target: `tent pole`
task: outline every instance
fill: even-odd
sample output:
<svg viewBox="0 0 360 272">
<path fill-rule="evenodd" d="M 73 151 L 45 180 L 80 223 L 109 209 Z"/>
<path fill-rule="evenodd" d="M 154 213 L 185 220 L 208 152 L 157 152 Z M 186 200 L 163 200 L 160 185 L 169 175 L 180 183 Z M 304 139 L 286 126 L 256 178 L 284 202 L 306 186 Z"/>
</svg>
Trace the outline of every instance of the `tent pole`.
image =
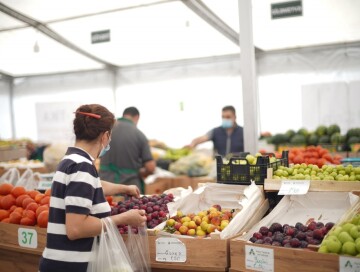
<svg viewBox="0 0 360 272">
<path fill-rule="evenodd" d="M 14 110 L 14 78 L 10 78 L 9 81 L 9 100 L 10 112 L 11 130 L 11 135 L 12 139 L 15 139 L 16 137 L 15 125 Z"/>
<path fill-rule="evenodd" d="M 252 13 L 252 9 L 251 0 L 238 0 L 239 9 L 240 39 L 240 50 L 241 54 L 240 59 L 240 63 L 242 83 L 243 104 L 244 126 L 244 147 L 245 151 L 254 154 L 257 152 L 258 131 L 258 95 L 257 84 L 256 69 L 255 50 L 253 42 Z"/>
<path fill-rule="evenodd" d="M 116 116 L 117 113 L 117 97 L 116 93 L 117 87 L 117 69 L 111 69 L 112 79 L 112 88 L 114 103 L 114 112 Z"/>
</svg>

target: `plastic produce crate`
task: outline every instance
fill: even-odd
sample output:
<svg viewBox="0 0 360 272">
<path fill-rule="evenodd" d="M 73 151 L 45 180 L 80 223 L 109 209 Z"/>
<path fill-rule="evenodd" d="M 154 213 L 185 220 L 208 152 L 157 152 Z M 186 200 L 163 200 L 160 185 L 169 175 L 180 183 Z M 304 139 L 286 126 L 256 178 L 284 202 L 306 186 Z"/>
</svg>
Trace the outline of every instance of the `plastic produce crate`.
<svg viewBox="0 0 360 272">
<path fill-rule="evenodd" d="M 267 169 L 272 167 L 275 172 L 280 166 L 284 166 L 288 167 L 288 151 L 282 151 L 282 158 L 274 162 L 270 163 L 269 155 L 261 156 L 257 157 L 257 163 L 254 165 L 249 164 L 249 163 L 245 157 L 232 157 L 227 164 L 224 164 L 221 156 L 216 156 L 217 168 L 217 183 L 233 184 L 246 185 L 250 185 L 252 179 L 258 185 L 263 185 L 264 181 L 267 176 Z M 275 157 L 272 153 L 271 155 Z"/>
<path fill-rule="evenodd" d="M 355 167 L 356 167 L 360 166 L 360 158 L 345 158 L 341 160 L 341 163 L 344 165 L 348 165 L 350 164 L 354 166 Z"/>
</svg>

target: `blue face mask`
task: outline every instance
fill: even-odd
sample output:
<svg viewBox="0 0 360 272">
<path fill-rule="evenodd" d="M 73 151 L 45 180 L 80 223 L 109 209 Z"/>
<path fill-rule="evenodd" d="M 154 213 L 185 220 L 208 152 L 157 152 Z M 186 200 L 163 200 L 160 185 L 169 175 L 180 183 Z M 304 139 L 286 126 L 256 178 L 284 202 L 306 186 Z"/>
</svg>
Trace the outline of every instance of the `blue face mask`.
<svg viewBox="0 0 360 272">
<path fill-rule="evenodd" d="M 226 129 L 226 128 L 230 128 L 233 127 L 233 121 L 230 119 L 222 119 L 222 127 Z"/>
<path fill-rule="evenodd" d="M 99 155 L 99 157 L 103 157 L 106 153 L 106 152 L 110 150 L 110 144 L 107 145 L 107 146 L 102 149 Z"/>
</svg>

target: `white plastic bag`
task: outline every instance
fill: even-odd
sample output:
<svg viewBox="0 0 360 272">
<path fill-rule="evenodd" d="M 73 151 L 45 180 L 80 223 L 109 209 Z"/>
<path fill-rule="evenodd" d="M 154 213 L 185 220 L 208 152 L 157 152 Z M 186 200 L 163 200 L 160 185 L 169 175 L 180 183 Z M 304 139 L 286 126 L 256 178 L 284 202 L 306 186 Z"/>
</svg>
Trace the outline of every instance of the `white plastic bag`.
<svg viewBox="0 0 360 272">
<path fill-rule="evenodd" d="M 148 241 L 148 237 L 146 227 L 140 227 L 136 228 L 138 233 L 134 233 L 132 228 L 128 225 L 128 238 L 126 243 L 129 254 L 132 264 L 133 268 L 135 272 L 151 272 L 150 261 L 149 248 Z"/>
<path fill-rule="evenodd" d="M 38 188 L 38 184 L 41 179 L 40 174 L 38 173 L 33 173 L 33 172 L 29 167 L 21 176 L 17 183 L 16 182 L 16 186 L 21 186 L 25 187 L 26 190 L 33 190 Z"/>
<path fill-rule="evenodd" d="M 14 185 L 18 182 L 20 178 L 20 174 L 18 169 L 16 168 L 11 168 L 5 172 L 1 177 L 0 180 L 0 184 L 5 183 L 10 183 Z"/>
<path fill-rule="evenodd" d="M 109 216 L 106 218 L 101 219 L 102 225 L 102 230 L 100 236 L 94 238 L 94 241 L 91 254 L 91 257 L 88 265 L 87 272 L 134 272 L 128 252 L 123 240 L 116 226 Z"/>
</svg>

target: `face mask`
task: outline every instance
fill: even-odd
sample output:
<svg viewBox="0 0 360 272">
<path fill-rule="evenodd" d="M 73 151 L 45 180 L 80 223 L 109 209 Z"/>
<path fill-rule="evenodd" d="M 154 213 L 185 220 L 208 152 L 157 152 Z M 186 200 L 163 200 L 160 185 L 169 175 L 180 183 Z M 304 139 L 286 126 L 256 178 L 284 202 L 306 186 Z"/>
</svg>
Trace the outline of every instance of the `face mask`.
<svg viewBox="0 0 360 272">
<path fill-rule="evenodd" d="M 222 127 L 226 129 L 227 128 L 231 128 L 233 125 L 233 121 L 230 119 L 222 119 Z"/>
<path fill-rule="evenodd" d="M 109 144 L 105 147 L 103 147 L 99 155 L 99 157 L 103 157 L 106 153 L 106 152 L 110 150 L 110 144 Z"/>
</svg>

